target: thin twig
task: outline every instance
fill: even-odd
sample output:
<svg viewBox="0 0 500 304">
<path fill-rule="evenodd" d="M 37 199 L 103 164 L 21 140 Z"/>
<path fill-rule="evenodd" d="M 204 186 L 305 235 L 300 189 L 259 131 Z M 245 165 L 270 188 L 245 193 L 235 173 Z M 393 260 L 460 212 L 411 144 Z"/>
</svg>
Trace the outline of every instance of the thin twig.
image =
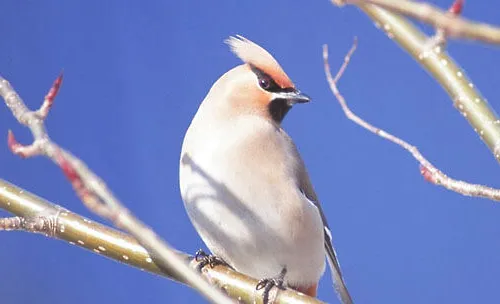
<svg viewBox="0 0 500 304">
<path fill-rule="evenodd" d="M 486 198 L 491 200 L 500 201 L 500 189 L 496 189 L 478 184 L 471 184 L 466 182 L 453 179 L 449 177 L 439 170 L 426 159 L 419 151 L 416 147 L 401 139 L 369 123 L 352 112 L 338 89 L 337 84 L 340 78 L 343 74 L 357 46 L 357 39 L 355 39 L 353 45 L 345 57 L 344 62 L 335 77 L 332 76 L 328 59 L 328 49 L 327 45 L 323 45 L 323 54 L 325 74 L 331 90 L 339 102 L 347 118 L 369 131 L 396 144 L 411 153 L 414 158 L 420 163 L 421 173 L 426 180 L 434 184 L 442 186 L 448 189 L 463 195 Z"/>
<path fill-rule="evenodd" d="M 83 217 L 59 206 L 45 200 L 27 191 L 0 179 L 0 208 L 18 216 L 0 219 L 0 230 L 11 230 L 24 231 L 41 234 L 45 236 L 61 240 L 94 253 L 131 266 L 153 273 L 157 274 L 182 283 L 175 273 L 160 269 L 144 247 L 139 244 L 134 238 L 127 234 Z M 240 299 L 241 303 L 262 304 L 261 292 L 256 291 L 257 280 L 239 273 L 226 266 L 221 265 L 213 268 L 205 266 L 202 271 L 203 276 L 212 284 L 223 289 L 231 298 Z M 278 291 L 274 303 L 279 304 L 301 303 L 306 304 L 322 304 L 319 300 L 299 293 L 291 289 Z M 196 270 L 198 263 L 193 257 L 181 252 L 176 252 L 179 258 L 190 265 Z"/>
<path fill-rule="evenodd" d="M 51 141 L 45 128 L 44 121 L 61 85 L 62 79 L 62 74 L 56 80 L 46 96 L 42 105 L 37 111 L 30 111 L 5 78 L 0 77 L 0 94 L 17 120 L 31 130 L 35 141 L 29 145 L 23 145 L 17 142 L 12 132 L 8 132 L 8 144 L 12 152 L 22 157 L 30 157 L 38 155 L 46 156 L 60 167 L 69 179 L 78 195 L 90 210 L 114 223 L 114 225 L 127 231 L 139 241 L 154 258 L 155 262 L 161 269 L 165 269 L 173 273 L 182 281 L 193 287 L 213 303 L 233 303 L 230 299 L 203 279 L 179 257 L 173 249 L 163 241 L 148 227 L 129 212 L 109 190 L 103 181 L 86 166 L 81 160 Z"/>
<path fill-rule="evenodd" d="M 500 44 L 500 28 L 498 27 L 483 23 L 474 22 L 442 10 L 439 8 L 428 3 L 424 3 L 416 1 L 402 0 L 332 0 L 333 3 L 339 6 L 350 4 L 360 5 L 371 4 L 411 17 L 435 27 L 437 29 L 441 29 L 450 37 L 477 40 L 493 44 Z"/>
</svg>

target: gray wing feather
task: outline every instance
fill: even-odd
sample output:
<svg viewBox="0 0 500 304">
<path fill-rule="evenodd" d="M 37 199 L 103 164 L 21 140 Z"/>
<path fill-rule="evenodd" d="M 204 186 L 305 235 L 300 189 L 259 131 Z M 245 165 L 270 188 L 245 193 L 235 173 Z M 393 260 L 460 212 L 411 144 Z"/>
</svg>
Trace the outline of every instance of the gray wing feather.
<svg viewBox="0 0 500 304">
<path fill-rule="evenodd" d="M 341 300 L 343 304 L 352 304 L 353 302 L 346 285 L 343 277 L 337 255 L 333 246 L 331 232 L 328 226 L 326 219 L 319 203 L 313 202 L 318 209 L 321 215 L 323 221 L 325 236 L 325 250 L 331 273 L 334 284 L 335 289 Z"/>
<path fill-rule="evenodd" d="M 334 283 L 334 287 L 343 304 L 352 304 L 353 302 L 345 283 L 338 260 L 337 255 L 333 246 L 332 235 L 325 216 L 311 183 L 308 175 L 303 165 L 300 177 L 300 188 L 306 197 L 318 210 L 321 216 L 324 228 L 324 241 L 325 251 L 330 268 L 332 279 Z"/>
</svg>

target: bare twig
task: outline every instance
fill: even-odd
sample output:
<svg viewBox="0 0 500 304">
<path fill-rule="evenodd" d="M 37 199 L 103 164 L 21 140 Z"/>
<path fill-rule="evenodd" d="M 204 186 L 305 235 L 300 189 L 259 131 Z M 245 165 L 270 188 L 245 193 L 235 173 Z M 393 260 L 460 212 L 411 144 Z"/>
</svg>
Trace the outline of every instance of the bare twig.
<svg viewBox="0 0 500 304">
<path fill-rule="evenodd" d="M 40 155 L 48 157 L 62 169 L 72 184 L 76 192 L 88 208 L 97 214 L 112 221 L 114 225 L 127 231 L 139 241 L 154 258 L 155 263 L 162 269 L 175 274 L 179 280 L 188 284 L 197 290 L 213 303 L 232 303 L 232 301 L 219 290 L 213 287 L 203 279 L 179 257 L 173 249 L 163 241 L 150 229 L 130 213 L 109 190 L 101 179 L 97 176 L 80 160 L 51 141 L 45 128 L 44 121 L 61 85 L 62 76 L 59 76 L 46 96 L 42 105 L 37 111 L 30 111 L 5 78 L 0 77 L 0 94 L 17 120 L 31 130 L 35 141 L 29 145 L 23 145 L 17 142 L 12 132 L 8 133 L 8 144 L 12 152 L 22 157 L 29 157 Z"/>
<path fill-rule="evenodd" d="M 71 244 L 116 261 L 181 282 L 182 278 L 177 277 L 175 273 L 166 271 L 158 267 L 146 249 L 142 246 L 131 236 L 119 231 L 82 217 L 68 210 L 58 206 L 0 179 L 0 208 L 18 216 L 0 219 L 0 230 L 19 230 L 42 234 L 46 236 L 65 241 Z M 251 303 L 262 304 L 261 292 L 255 290 L 257 280 L 236 272 L 228 267 L 220 265 L 213 268 L 207 267 L 203 268 L 203 275 L 210 283 L 223 289 L 231 298 L 240 299 L 240 303 Z M 322 304 L 319 300 L 301 294 L 291 289 L 278 291 L 274 303 L 281 304 L 299 303 L 310 304 Z M 192 268 L 197 268 L 198 264 L 191 256 L 181 252 L 176 252 L 179 258 L 186 263 L 190 262 Z"/>
<path fill-rule="evenodd" d="M 466 182 L 453 179 L 449 177 L 439 170 L 433 165 L 420 153 L 416 147 L 401 139 L 379 128 L 374 126 L 361 118 L 352 112 L 337 87 L 337 83 L 344 72 L 357 46 L 357 38 L 345 58 L 344 62 L 335 77 L 332 77 L 328 60 L 328 49 L 327 45 L 323 45 L 323 54 L 325 74 L 331 90 L 339 102 L 347 118 L 364 128 L 373 133 L 398 145 L 412 154 L 413 157 L 420 163 L 421 173 L 427 181 L 444 187 L 455 192 L 465 195 L 486 198 L 500 202 L 500 190 L 477 184 L 471 184 Z"/>
<path fill-rule="evenodd" d="M 388 10 L 408 16 L 433 26 L 437 29 L 441 29 L 445 32 L 446 36 L 474 40 L 478 40 L 489 43 L 496 44 L 500 44 L 500 28 L 488 24 L 475 22 L 462 18 L 457 17 L 456 15 L 442 10 L 430 4 L 416 1 L 402 0 L 330 0 L 335 4 L 341 6 L 347 4 L 354 4 L 361 7 L 368 4 L 372 4 Z"/>
</svg>

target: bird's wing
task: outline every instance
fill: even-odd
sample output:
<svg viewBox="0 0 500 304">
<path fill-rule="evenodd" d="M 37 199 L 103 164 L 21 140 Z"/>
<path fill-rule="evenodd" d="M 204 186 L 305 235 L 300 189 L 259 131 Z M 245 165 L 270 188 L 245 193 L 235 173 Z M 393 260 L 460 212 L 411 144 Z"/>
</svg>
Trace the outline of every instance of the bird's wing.
<svg viewBox="0 0 500 304">
<path fill-rule="evenodd" d="M 324 230 L 324 242 L 325 250 L 334 284 L 335 289 L 343 304 L 352 304 L 353 301 L 349 293 L 342 275 L 340 266 L 332 241 L 332 235 L 326 219 L 316 194 L 311 183 L 304 166 L 300 178 L 300 189 L 305 196 L 318 210 L 322 219 Z"/>
</svg>

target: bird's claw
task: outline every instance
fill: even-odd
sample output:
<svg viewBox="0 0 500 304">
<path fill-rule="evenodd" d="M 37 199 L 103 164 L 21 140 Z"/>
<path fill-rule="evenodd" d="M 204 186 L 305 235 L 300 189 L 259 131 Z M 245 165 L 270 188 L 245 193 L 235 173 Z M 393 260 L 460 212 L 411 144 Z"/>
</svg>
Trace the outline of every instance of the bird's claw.
<svg viewBox="0 0 500 304">
<path fill-rule="evenodd" d="M 266 278 L 259 280 L 259 281 L 256 286 L 256 290 L 259 290 L 264 289 L 263 292 L 263 302 L 264 304 L 268 304 L 269 302 L 269 296 L 270 290 L 274 287 L 276 287 L 281 290 L 285 290 L 284 282 L 284 278 L 286 273 L 286 268 L 283 268 L 283 269 L 279 275 L 273 278 Z"/>
<path fill-rule="evenodd" d="M 224 260 L 214 255 L 210 255 L 206 253 L 201 249 L 195 253 L 195 259 L 198 263 L 199 262 L 197 266 L 197 270 L 201 272 L 202 268 L 208 265 L 212 268 L 213 268 L 218 265 L 224 265 L 229 266 Z"/>
</svg>

